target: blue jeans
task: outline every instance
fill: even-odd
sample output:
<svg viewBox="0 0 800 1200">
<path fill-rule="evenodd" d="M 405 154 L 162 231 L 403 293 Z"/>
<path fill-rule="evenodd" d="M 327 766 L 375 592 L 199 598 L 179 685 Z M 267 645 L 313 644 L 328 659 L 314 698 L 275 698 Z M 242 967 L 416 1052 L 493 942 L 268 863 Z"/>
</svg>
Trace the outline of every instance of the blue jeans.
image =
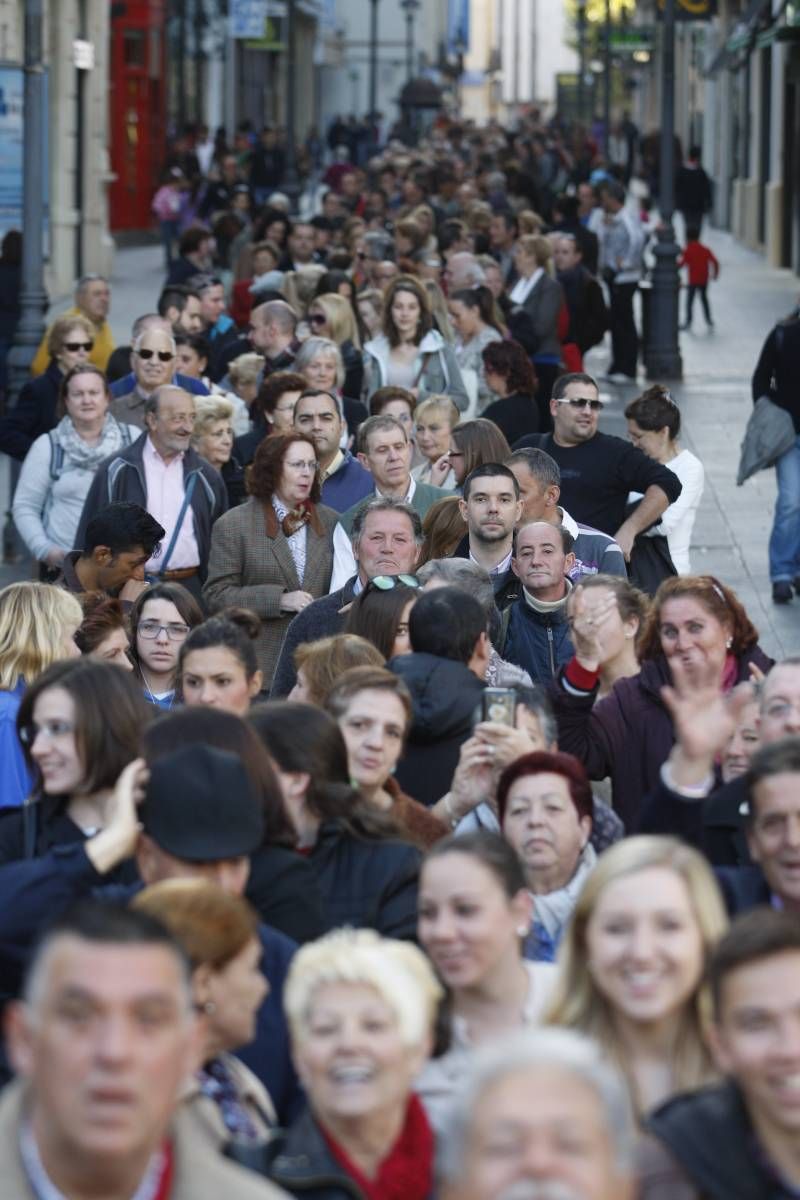
<svg viewBox="0 0 800 1200">
<path fill-rule="evenodd" d="M 776 472 L 778 489 L 772 530 L 769 543 L 770 576 L 772 582 L 791 581 L 800 576 L 800 435 L 796 438 L 795 445 L 783 454 L 776 463 Z"/>
</svg>

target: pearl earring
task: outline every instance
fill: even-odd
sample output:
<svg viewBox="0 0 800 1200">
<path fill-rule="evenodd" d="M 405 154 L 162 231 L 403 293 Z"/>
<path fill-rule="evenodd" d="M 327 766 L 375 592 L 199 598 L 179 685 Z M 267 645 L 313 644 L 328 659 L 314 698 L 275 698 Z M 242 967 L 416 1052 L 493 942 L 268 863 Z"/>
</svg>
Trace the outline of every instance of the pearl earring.
<svg viewBox="0 0 800 1200">
<path fill-rule="evenodd" d="M 733 638 L 729 637 L 726 642 L 726 649 L 731 649 L 732 645 L 732 639 Z"/>
<path fill-rule="evenodd" d="M 529 929 L 528 927 L 523 925 L 517 928 L 517 933 L 520 938 L 527 936 Z"/>
</svg>

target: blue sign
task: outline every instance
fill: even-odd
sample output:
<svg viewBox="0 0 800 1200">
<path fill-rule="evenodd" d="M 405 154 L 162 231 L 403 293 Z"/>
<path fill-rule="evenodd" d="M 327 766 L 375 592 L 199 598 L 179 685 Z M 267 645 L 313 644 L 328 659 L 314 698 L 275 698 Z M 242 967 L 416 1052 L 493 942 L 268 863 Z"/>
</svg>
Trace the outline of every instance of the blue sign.
<svg viewBox="0 0 800 1200">
<path fill-rule="evenodd" d="M 449 54 L 463 54 L 468 51 L 470 42 L 470 7 L 469 0 L 448 0 L 447 25 L 447 49 Z"/>
<path fill-rule="evenodd" d="M 263 37 L 268 13 L 268 0 L 230 0 L 229 21 L 230 38 L 241 39 L 258 39 Z"/>
<path fill-rule="evenodd" d="M 0 231 L 6 231 L 12 228 L 22 230 L 23 212 L 23 124 L 24 102 L 24 72 L 20 66 L 0 65 Z"/>
</svg>

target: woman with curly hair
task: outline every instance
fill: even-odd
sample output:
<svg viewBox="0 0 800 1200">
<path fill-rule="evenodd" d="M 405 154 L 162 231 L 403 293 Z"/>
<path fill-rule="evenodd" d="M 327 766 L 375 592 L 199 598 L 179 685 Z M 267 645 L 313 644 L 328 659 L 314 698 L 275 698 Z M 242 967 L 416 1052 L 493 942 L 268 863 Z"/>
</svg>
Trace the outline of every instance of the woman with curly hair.
<svg viewBox="0 0 800 1200">
<path fill-rule="evenodd" d="M 265 687 L 269 686 L 285 631 L 294 614 L 328 591 L 333 563 L 332 534 L 339 515 L 319 503 L 320 487 L 315 447 L 300 433 L 272 436 L 259 444 L 248 478 L 249 500 L 220 517 L 214 527 L 204 596 L 212 613 L 231 606 L 251 609 L 261 620 L 261 631 L 255 645 Z"/>
<path fill-rule="evenodd" d="M 617 679 L 606 697 L 596 700 L 605 664 L 615 651 L 605 631 L 603 613 L 594 607 L 571 611 L 570 622 L 575 654 L 550 688 L 558 725 L 558 748 L 581 759 L 591 780 L 612 776 L 613 805 L 631 832 L 635 827 L 642 800 L 654 788 L 675 740 L 672 718 L 662 693 L 676 682 L 676 673 L 690 684 L 716 684 L 725 692 L 771 667 L 772 662 L 758 646 L 758 633 L 734 591 L 711 576 L 674 576 L 659 586 L 638 641 L 640 673 Z"/>
<path fill-rule="evenodd" d="M 482 353 L 483 366 L 487 385 L 497 399 L 483 410 L 483 416 L 496 424 L 511 445 L 523 437 L 539 431 L 539 412 L 536 401 L 537 378 L 532 362 L 523 347 L 516 340 L 495 341 L 485 346 Z"/>
</svg>

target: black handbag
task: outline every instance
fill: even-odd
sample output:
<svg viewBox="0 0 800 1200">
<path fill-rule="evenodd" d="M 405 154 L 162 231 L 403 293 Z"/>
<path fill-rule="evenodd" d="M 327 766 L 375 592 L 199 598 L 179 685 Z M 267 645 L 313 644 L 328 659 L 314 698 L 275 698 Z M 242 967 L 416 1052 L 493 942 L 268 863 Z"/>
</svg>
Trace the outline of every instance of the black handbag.
<svg viewBox="0 0 800 1200">
<path fill-rule="evenodd" d="M 654 596 L 663 580 L 678 574 L 671 557 L 667 540 L 664 535 L 648 536 L 640 535 L 635 539 L 628 567 L 629 581 L 650 596 Z"/>
</svg>

